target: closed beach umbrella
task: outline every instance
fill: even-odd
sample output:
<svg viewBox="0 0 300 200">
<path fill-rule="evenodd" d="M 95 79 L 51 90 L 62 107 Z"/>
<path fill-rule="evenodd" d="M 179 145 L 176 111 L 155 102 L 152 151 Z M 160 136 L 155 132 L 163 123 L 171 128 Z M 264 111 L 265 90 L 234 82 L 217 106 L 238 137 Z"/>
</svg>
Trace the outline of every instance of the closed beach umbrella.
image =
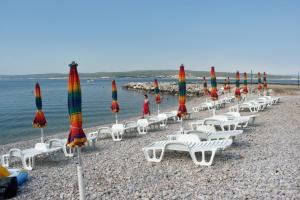
<svg viewBox="0 0 300 200">
<path fill-rule="evenodd" d="M 224 90 L 226 93 L 228 89 L 227 86 L 227 79 L 224 79 Z"/>
<path fill-rule="evenodd" d="M 186 99 L 186 86 L 185 75 L 184 66 L 182 65 L 180 66 L 179 75 L 179 82 L 178 80 L 179 88 L 179 106 L 178 110 L 177 115 L 181 120 L 181 132 L 183 132 L 183 124 L 182 126 L 183 117 L 187 114 L 187 110 L 185 105 Z"/>
<path fill-rule="evenodd" d="M 230 79 L 231 78 L 227 77 L 227 87 L 229 94 L 231 91 L 231 84 L 230 86 L 231 82 L 230 84 Z"/>
<path fill-rule="evenodd" d="M 79 188 L 80 200 L 85 200 L 85 190 L 84 186 L 83 173 L 81 155 L 81 148 L 87 141 L 86 136 L 82 128 L 82 116 L 81 97 L 81 93 L 80 82 L 78 74 L 77 69 L 78 64 L 73 61 L 69 66 L 70 68 L 68 87 L 68 108 L 70 123 L 70 130 L 67 142 L 67 145 L 71 148 L 77 148 L 78 152 L 78 160 L 79 160 L 77 168 L 78 176 L 78 184 Z"/>
<path fill-rule="evenodd" d="M 207 97 L 209 94 L 209 92 L 207 84 L 206 78 L 204 75 L 203 80 L 203 92 L 206 98 L 206 103 L 207 101 Z"/>
<path fill-rule="evenodd" d="M 116 120 L 116 125 L 118 122 L 117 113 L 118 113 L 120 109 L 119 107 L 117 95 L 117 89 L 116 84 L 114 79 L 112 82 L 112 99 L 111 110 L 114 114 L 115 112 Z"/>
<path fill-rule="evenodd" d="M 247 74 L 248 73 L 244 72 L 244 82 L 243 93 L 246 94 L 248 93 L 247 78 Z"/>
<path fill-rule="evenodd" d="M 268 89 L 267 84 L 266 77 L 266 73 L 264 72 L 263 82 L 263 86 L 265 94 L 266 96 L 267 94 L 267 87 Z"/>
<path fill-rule="evenodd" d="M 217 88 L 217 84 L 216 77 L 215 68 L 213 67 L 211 67 L 211 73 L 210 71 L 211 81 L 211 95 L 210 93 L 211 98 L 215 105 L 215 101 L 218 100 Z M 213 115 L 215 115 L 215 106 L 214 104 Z"/>
<path fill-rule="evenodd" d="M 159 115 L 159 104 L 161 103 L 160 92 L 157 79 L 155 79 L 154 82 L 154 88 L 155 98 L 157 106 L 157 112 Z"/>
<path fill-rule="evenodd" d="M 261 79 L 261 75 L 259 71 L 258 74 L 258 84 L 257 88 L 259 95 L 261 93 L 262 87 L 261 83 L 262 83 Z"/>
<path fill-rule="evenodd" d="M 241 96 L 240 89 L 240 75 L 238 70 L 236 73 L 236 80 L 235 87 L 236 85 L 235 94 L 236 99 L 240 100 Z"/>
<path fill-rule="evenodd" d="M 42 100 L 40 87 L 39 83 L 36 83 L 35 88 L 35 100 L 37 109 L 33 123 L 32 122 L 34 128 L 40 128 L 41 130 L 41 143 L 44 143 L 44 137 L 43 128 L 46 127 L 47 122 L 45 116 L 44 117 L 44 112 L 42 110 Z"/>
</svg>

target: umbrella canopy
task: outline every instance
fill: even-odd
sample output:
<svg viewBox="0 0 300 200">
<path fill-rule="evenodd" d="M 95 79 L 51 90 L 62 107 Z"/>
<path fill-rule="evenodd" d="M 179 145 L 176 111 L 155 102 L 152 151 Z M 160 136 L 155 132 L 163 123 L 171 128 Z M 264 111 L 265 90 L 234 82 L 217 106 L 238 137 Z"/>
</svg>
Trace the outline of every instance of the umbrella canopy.
<svg viewBox="0 0 300 200">
<path fill-rule="evenodd" d="M 82 125 L 82 120 L 81 93 L 80 82 L 78 74 L 77 69 L 78 64 L 73 61 L 69 66 L 70 68 L 68 87 L 68 107 L 70 122 L 70 130 L 67 143 L 71 148 L 78 146 L 79 147 L 83 146 L 84 144 L 87 140 L 85 133 L 83 132 Z"/>
<path fill-rule="evenodd" d="M 230 79 L 231 78 L 227 77 L 227 88 L 229 93 L 231 89 L 231 84 L 230 86 L 231 82 L 230 84 Z"/>
<path fill-rule="evenodd" d="M 212 86 L 211 93 L 211 99 L 214 101 L 218 100 L 217 88 L 217 84 L 215 71 L 214 67 L 211 67 L 211 73 L 210 71 L 211 79 L 211 88 Z"/>
<path fill-rule="evenodd" d="M 261 82 L 262 84 L 261 79 L 261 75 L 259 71 L 258 74 L 258 84 L 257 88 L 259 92 L 262 90 L 262 87 Z"/>
<path fill-rule="evenodd" d="M 244 72 L 244 82 L 243 93 L 246 94 L 248 93 L 247 80 L 247 74 L 248 73 Z"/>
<path fill-rule="evenodd" d="M 239 99 L 241 98 L 240 87 L 240 75 L 238 70 L 236 73 L 236 85 L 235 83 L 236 87 L 235 92 L 235 96 L 238 100 Z"/>
<path fill-rule="evenodd" d="M 179 77 L 179 82 L 178 80 L 179 88 L 179 106 L 177 114 L 177 116 L 181 118 L 187 114 L 187 110 L 185 105 L 186 99 L 186 86 L 185 75 L 184 66 L 182 65 L 180 66 Z"/>
<path fill-rule="evenodd" d="M 120 109 L 119 107 L 117 95 L 117 89 L 115 80 L 113 80 L 112 83 L 112 98 L 111 111 L 114 113 L 118 113 Z"/>
<path fill-rule="evenodd" d="M 224 79 L 224 91 L 227 92 L 228 90 L 227 83 L 227 79 Z"/>
<path fill-rule="evenodd" d="M 33 123 L 32 122 L 34 128 L 43 128 L 45 127 L 47 123 L 46 119 L 42 110 L 42 100 L 40 87 L 39 83 L 36 83 L 35 88 L 35 100 L 37 109 Z"/>
<path fill-rule="evenodd" d="M 154 82 L 154 92 L 156 96 L 156 104 L 160 104 L 161 102 L 161 100 L 159 92 L 160 92 L 157 79 L 155 79 Z"/>
<path fill-rule="evenodd" d="M 267 90 L 267 84 L 266 77 L 266 73 L 264 71 L 263 84 L 264 90 Z"/>
<path fill-rule="evenodd" d="M 208 97 L 209 93 L 207 85 L 207 82 L 205 76 L 203 78 L 203 92 L 206 97 L 207 95 Z"/>
</svg>

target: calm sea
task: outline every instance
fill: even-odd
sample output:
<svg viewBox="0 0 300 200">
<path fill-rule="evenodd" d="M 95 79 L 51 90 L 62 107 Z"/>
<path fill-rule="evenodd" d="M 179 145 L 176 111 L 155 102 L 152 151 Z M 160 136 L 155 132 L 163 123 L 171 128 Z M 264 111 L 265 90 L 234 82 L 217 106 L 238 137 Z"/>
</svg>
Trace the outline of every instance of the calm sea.
<svg viewBox="0 0 300 200">
<path fill-rule="evenodd" d="M 0 144 L 3 144 L 40 137 L 40 130 L 32 128 L 32 121 L 34 117 L 36 109 L 35 104 L 34 87 L 37 80 L 29 79 L 21 80 L 0 80 L 0 89 L 1 93 L 0 100 Z M 111 79 L 102 79 L 89 82 L 86 80 L 81 80 L 82 100 L 83 124 L 84 128 L 114 122 L 115 116 L 110 112 L 111 98 Z M 45 131 L 45 135 L 49 135 L 61 132 L 68 132 L 69 122 L 67 109 L 67 88 L 68 80 L 55 80 L 43 79 L 39 81 L 42 93 L 43 109 L 48 123 Z M 141 116 L 141 112 L 143 104 L 143 94 L 138 92 L 123 90 L 121 86 L 126 83 L 133 81 L 145 81 L 152 82 L 154 79 L 134 79 L 122 78 L 116 80 L 118 88 L 118 99 L 120 106 L 120 112 L 118 116 L 120 120 L 127 119 L 134 116 Z M 160 108 L 166 108 L 177 105 L 177 97 L 173 96 L 165 96 Z M 155 99 L 153 95 L 149 96 L 152 112 L 156 111 Z"/>
<path fill-rule="evenodd" d="M 31 139 L 40 137 L 40 130 L 32 128 L 32 121 L 34 117 L 36 109 L 35 105 L 34 88 L 36 81 L 39 81 L 42 92 L 43 108 L 48 124 L 45 130 L 45 134 L 49 135 L 61 132 L 68 132 L 69 122 L 67 108 L 67 88 L 68 80 L 54 79 L 43 79 L 39 80 L 33 79 L 15 79 L 8 80 L 0 79 L 0 144 L 4 144 L 18 141 Z M 87 80 L 81 79 L 82 98 L 83 124 L 84 128 L 115 122 L 115 116 L 110 112 L 111 98 L 111 79 L 99 79 L 91 82 Z M 118 88 L 118 98 L 121 110 L 118 115 L 120 120 L 129 119 L 127 118 L 141 115 L 143 100 L 143 94 L 138 92 L 123 90 L 121 86 L 126 83 L 131 82 L 152 82 L 153 78 L 120 78 L 116 80 Z M 161 106 L 162 109 L 171 107 L 177 105 L 178 101 L 176 96 L 164 96 Z M 297 84 L 297 80 L 269 80 L 269 82 L 289 84 Z M 156 112 L 155 98 L 150 93 L 149 97 L 151 105 L 151 109 L 152 113 Z M 160 82 L 165 81 L 177 81 L 173 79 L 159 79 Z M 200 83 L 203 81 L 194 79 L 186 82 L 196 82 Z"/>
</svg>

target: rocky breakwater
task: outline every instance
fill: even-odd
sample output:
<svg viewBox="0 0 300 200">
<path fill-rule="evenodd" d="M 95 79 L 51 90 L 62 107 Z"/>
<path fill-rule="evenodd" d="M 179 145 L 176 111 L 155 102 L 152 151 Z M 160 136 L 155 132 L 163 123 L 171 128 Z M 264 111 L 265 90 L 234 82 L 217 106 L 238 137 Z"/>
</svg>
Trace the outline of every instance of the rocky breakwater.
<svg viewBox="0 0 300 200">
<path fill-rule="evenodd" d="M 153 83 L 145 82 L 131 82 L 126 84 L 125 84 L 122 86 L 124 89 L 147 93 L 154 93 L 154 88 Z M 178 95 L 178 86 L 177 82 L 160 82 L 159 85 L 160 92 L 163 94 L 174 95 Z M 187 96 L 204 96 L 203 89 L 203 87 L 198 84 L 187 84 L 186 88 L 187 90 Z"/>
</svg>

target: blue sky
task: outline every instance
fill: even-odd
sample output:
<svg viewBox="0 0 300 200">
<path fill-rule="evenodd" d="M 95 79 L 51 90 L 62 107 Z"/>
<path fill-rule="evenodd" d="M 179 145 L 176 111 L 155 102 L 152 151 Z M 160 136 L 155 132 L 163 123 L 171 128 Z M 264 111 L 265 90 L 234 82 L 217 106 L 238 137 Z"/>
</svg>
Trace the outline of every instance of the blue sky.
<svg viewBox="0 0 300 200">
<path fill-rule="evenodd" d="M 231 0 L 221 1 L 163 0 L 142 0 L 72 1 L 62 0 L 42 1 L 37 0 L 11 1 L 0 1 L 0 74 L 18 74 L 47 73 L 51 72 L 64 73 L 68 72 L 67 64 L 74 60 L 79 62 L 79 72 L 121 71 L 147 69 L 177 69 L 181 63 L 185 64 L 186 69 L 197 70 L 209 70 L 209 66 L 215 66 L 217 71 L 247 71 L 251 69 L 276 74 L 289 74 L 300 71 L 300 1 L 283 0 L 245 1 Z"/>
</svg>

